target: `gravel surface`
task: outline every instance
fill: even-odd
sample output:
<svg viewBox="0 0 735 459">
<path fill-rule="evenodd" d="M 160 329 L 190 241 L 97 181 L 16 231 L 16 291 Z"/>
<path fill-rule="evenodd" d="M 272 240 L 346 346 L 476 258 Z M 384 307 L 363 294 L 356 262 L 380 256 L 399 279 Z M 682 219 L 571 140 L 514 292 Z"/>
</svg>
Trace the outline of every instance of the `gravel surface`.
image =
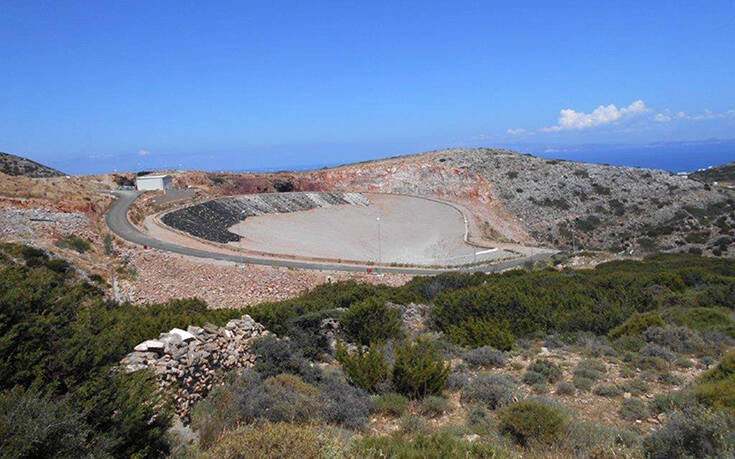
<svg viewBox="0 0 735 459">
<path fill-rule="evenodd" d="M 481 251 L 464 243 L 464 218 L 458 210 L 446 204 L 431 200 L 407 196 L 375 194 L 365 194 L 371 203 L 367 206 L 356 206 L 346 205 L 315 208 L 311 210 L 251 217 L 229 228 L 232 232 L 242 236 L 242 240 L 234 244 L 253 251 L 296 256 L 371 262 L 396 263 L 430 265 L 452 265 L 465 264 L 473 261 L 475 251 Z M 501 249 L 478 255 L 476 261 L 486 261 L 507 257 L 511 255 Z"/>
</svg>

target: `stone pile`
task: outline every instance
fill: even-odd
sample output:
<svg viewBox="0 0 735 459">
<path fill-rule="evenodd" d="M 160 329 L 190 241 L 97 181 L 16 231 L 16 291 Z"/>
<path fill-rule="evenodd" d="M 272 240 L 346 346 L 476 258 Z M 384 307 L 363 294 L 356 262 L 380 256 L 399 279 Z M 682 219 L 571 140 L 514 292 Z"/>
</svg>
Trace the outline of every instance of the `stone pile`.
<svg viewBox="0 0 735 459">
<path fill-rule="evenodd" d="M 120 370 L 126 373 L 149 369 L 155 373 L 160 391 L 174 390 L 176 414 L 184 420 L 188 420 L 192 407 L 209 393 L 216 379 L 230 370 L 253 367 L 256 356 L 248 350 L 252 341 L 268 333 L 261 324 L 257 323 L 247 314 L 240 319 L 231 320 L 222 328 L 208 323 L 202 327 L 189 326 L 186 330 L 175 328 L 166 333 L 161 333 L 158 339 L 147 340 L 135 346 L 134 351 L 126 356 L 120 363 Z"/>
<path fill-rule="evenodd" d="M 228 228 L 248 217 L 276 213 L 286 213 L 336 205 L 360 205 L 365 206 L 369 204 L 368 200 L 360 193 L 342 192 L 286 192 L 284 193 L 267 193 L 226 197 L 215 199 L 176 210 L 164 215 L 161 219 L 166 225 L 206 240 L 222 243 L 238 241 L 240 237 L 236 234 L 229 231 Z"/>
</svg>

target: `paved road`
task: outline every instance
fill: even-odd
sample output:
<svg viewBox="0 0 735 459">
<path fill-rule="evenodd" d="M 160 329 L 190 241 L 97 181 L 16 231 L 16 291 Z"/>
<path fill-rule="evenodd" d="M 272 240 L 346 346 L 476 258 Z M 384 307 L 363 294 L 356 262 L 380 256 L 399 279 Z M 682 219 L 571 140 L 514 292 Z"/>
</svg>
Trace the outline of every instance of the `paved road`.
<svg viewBox="0 0 735 459">
<path fill-rule="evenodd" d="M 131 224 L 127 217 L 128 209 L 141 193 L 136 191 L 118 191 L 113 193 L 117 198 L 105 216 L 105 221 L 110 230 L 119 237 L 132 243 L 192 257 L 204 258 L 246 264 L 288 267 L 306 269 L 351 272 L 364 272 L 372 266 L 286 260 L 270 258 L 262 258 L 222 253 L 187 247 L 156 239 L 140 231 Z M 380 266 L 379 268 L 371 267 L 379 272 L 418 275 L 427 275 L 450 271 L 480 271 L 487 272 L 498 271 L 519 266 L 529 261 L 534 261 L 551 256 L 546 253 L 521 258 L 495 264 L 476 267 L 453 269 L 436 269 Z"/>
</svg>

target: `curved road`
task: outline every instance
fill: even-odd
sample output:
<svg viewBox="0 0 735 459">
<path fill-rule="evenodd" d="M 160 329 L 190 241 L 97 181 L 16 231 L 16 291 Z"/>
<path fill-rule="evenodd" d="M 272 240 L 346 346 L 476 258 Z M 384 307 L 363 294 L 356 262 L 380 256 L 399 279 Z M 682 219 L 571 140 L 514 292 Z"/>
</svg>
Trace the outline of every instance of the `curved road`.
<svg viewBox="0 0 735 459">
<path fill-rule="evenodd" d="M 539 254 L 490 265 L 455 269 L 438 269 L 359 265 L 298 261 L 269 258 L 262 258 L 222 253 L 192 248 L 156 239 L 142 232 L 132 225 L 127 217 L 128 209 L 141 193 L 136 191 L 118 191 L 111 193 L 117 197 L 105 216 L 105 221 L 109 229 L 120 238 L 132 243 L 192 257 L 211 259 L 236 263 L 286 267 L 306 269 L 352 272 L 365 272 L 369 267 L 382 273 L 393 273 L 417 275 L 428 275 L 451 271 L 479 271 L 488 272 L 499 271 L 519 266 L 529 261 L 534 261 L 548 257 L 549 253 Z"/>
</svg>

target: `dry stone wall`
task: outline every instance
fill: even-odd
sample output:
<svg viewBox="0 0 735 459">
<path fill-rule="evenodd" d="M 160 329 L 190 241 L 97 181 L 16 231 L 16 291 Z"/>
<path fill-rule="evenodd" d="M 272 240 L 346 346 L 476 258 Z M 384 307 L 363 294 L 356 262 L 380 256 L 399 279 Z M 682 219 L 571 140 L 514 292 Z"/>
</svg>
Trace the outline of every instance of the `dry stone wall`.
<svg viewBox="0 0 735 459">
<path fill-rule="evenodd" d="M 208 323 L 202 327 L 189 326 L 186 330 L 175 328 L 167 333 L 161 333 L 158 339 L 148 340 L 139 344 L 120 363 L 120 370 L 127 373 L 148 369 L 155 373 L 160 391 L 174 390 L 176 414 L 187 423 L 192 407 L 209 393 L 217 377 L 224 375 L 227 371 L 240 368 L 249 368 L 254 365 L 256 356 L 249 351 L 251 342 L 269 332 L 261 325 L 245 314 L 241 319 L 230 320 L 223 328 Z"/>
</svg>

